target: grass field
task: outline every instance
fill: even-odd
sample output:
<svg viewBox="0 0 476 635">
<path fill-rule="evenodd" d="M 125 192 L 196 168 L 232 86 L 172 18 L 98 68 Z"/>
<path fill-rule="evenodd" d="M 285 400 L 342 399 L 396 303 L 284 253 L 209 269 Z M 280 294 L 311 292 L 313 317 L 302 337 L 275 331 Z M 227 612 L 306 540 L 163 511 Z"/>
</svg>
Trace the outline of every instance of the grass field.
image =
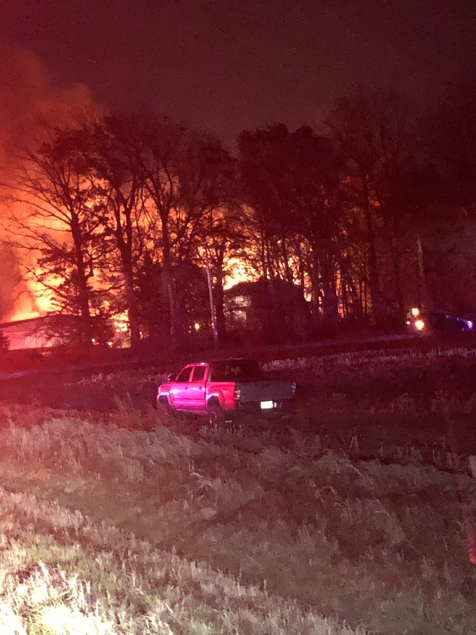
<svg viewBox="0 0 476 635">
<path fill-rule="evenodd" d="M 459 466 L 447 447 L 447 463 L 439 469 L 425 463 L 410 447 L 393 448 L 385 458 L 400 456 L 398 461 L 375 456 L 361 460 L 351 453 L 360 440 L 350 438 L 348 446 L 330 452 L 322 435 L 289 429 L 285 446 L 275 435 L 252 437 L 240 432 L 215 435 L 203 428 L 187 435 L 157 424 L 157 412 L 122 403 L 108 416 L 5 404 L 1 409 L 0 518 L 1 633 L 68 634 L 106 633 L 269 634 L 343 634 L 428 635 L 476 633 L 476 572 L 470 560 L 476 495 L 476 482 L 471 475 L 471 458 Z M 434 407 L 441 417 L 449 419 L 465 405 L 436 394 Z"/>
<path fill-rule="evenodd" d="M 176 419 L 171 430 L 150 406 L 164 370 L 160 368 L 94 374 L 46 373 L 0 383 L 0 484 L 0 634 L 77 635 L 92 633 L 284 634 L 476 634 L 476 556 L 473 545 L 476 475 L 476 351 L 464 347 L 450 349 L 353 351 L 269 361 L 269 371 L 297 379 L 301 390 L 297 413 L 290 424 L 252 435 L 245 426 L 231 433 L 214 435 L 199 423 Z"/>
</svg>

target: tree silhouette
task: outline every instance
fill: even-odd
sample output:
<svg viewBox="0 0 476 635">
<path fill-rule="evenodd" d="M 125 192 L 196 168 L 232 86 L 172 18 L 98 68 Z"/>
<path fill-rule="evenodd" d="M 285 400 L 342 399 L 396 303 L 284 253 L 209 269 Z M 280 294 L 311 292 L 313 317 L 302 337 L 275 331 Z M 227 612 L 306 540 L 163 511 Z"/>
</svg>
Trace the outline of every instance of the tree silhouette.
<svg viewBox="0 0 476 635">
<path fill-rule="evenodd" d="M 15 179 L 10 185 L 10 199 L 16 206 L 9 228 L 10 241 L 19 250 L 29 252 L 30 257 L 23 259 L 23 266 L 27 275 L 51 294 L 55 310 L 59 313 L 80 316 L 79 339 L 82 344 L 90 345 L 92 337 L 92 307 L 101 305 L 101 293 L 91 285 L 99 256 L 100 234 L 97 221 L 91 212 L 95 189 L 92 179 L 90 156 L 90 140 L 82 128 L 57 128 L 49 131 L 47 139 L 20 150 L 16 157 L 14 173 Z"/>
</svg>

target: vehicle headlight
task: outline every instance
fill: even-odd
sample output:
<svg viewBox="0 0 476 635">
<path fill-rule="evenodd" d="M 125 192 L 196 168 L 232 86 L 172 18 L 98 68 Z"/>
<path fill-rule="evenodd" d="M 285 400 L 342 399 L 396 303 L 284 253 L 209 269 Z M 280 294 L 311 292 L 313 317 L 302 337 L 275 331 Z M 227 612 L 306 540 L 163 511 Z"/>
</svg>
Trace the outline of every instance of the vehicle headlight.
<svg viewBox="0 0 476 635">
<path fill-rule="evenodd" d="M 420 320 L 416 320 L 415 323 L 415 328 L 420 331 L 421 331 L 425 328 L 425 324 L 424 321 Z"/>
</svg>

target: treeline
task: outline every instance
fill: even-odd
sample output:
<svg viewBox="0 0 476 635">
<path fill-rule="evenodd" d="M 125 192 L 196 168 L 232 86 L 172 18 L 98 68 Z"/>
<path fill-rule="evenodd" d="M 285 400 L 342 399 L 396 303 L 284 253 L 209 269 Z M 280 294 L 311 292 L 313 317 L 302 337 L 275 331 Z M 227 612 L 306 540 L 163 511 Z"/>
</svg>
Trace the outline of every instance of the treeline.
<svg viewBox="0 0 476 635">
<path fill-rule="evenodd" d="M 164 347 L 180 345 L 199 329 L 210 336 L 213 322 L 220 344 L 235 343 L 237 332 L 270 342 L 301 341 L 353 325 L 369 324 L 384 328 L 403 324 L 405 311 L 414 305 L 473 312 L 476 299 L 475 205 L 476 201 L 476 87 L 462 86 L 446 90 L 436 106 L 420 114 L 400 94 L 362 92 L 336 101 L 329 113 L 323 133 L 304 126 L 292 132 L 281 122 L 238 135 L 238 157 L 232 156 L 215 137 L 197 133 L 171 119 L 148 113 L 123 117 L 110 116 L 47 131 L 18 151 L 14 163 L 14 180 L 9 183 L 9 199 L 13 210 L 8 226 L 10 243 L 18 252 L 27 275 L 52 294 L 56 313 L 77 316 L 74 337 L 84 344 L 109 338 L 110 318 L 126 311 L 132 348 L 144 339 Z M 250 279 L 225 292 L 238 270 Z M 215 321 L 210 318 L 209 286 L 212 290 Z"/>
</svg>

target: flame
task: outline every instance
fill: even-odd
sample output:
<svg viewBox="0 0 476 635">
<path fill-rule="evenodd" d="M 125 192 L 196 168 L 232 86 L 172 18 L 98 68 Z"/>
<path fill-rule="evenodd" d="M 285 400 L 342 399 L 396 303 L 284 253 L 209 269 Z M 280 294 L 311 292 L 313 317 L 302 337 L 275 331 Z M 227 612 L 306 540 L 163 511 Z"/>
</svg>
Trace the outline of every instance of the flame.
<svg viewBox="0 0 476 635">
<path fill-rule="evenodd" d="M 241 282 L 251 282 L 255 281 L 259 278 L 248 263 L 238 258 L 229 258 L 226 263 L 226 275 L 224 289 L 226 290 Z"/>
<path fill-rule="evenodd" d="M 102 111 L 93 101 L 86 86 L 81 84 L 62 90 L 55 89 L 41 60 L 31 51 L 1 44 L 0 51 L 2 62 L 0 69 L 0 181 L 7 182 L 10 176 L 12 151 L 19 140 L 27 142 L 36 137 L 39 130 L 49 124 L 59 126 L 83 119 L 96 117 Z M 46 313 L 52 309 L 51 293 L 46 293 L 40 283 L 31 276 L 21 283 L 14 293 L 14 309 L 6 316 L 0 316 L 0 320 L 18 320 L 32 318 Z M 8 219 L 11 210 L 4 206 L 0 211 L 0 222 Z M 24 218 L 26 209 L 19 211 Z"/>
<path fill-rule="evenodd" d="M 43 294 L 39 284 L 32 280 L 24 282 L 27 288 L 18 299 L 15 304 L 13 311 L 6 316 L 5 321 L 15 321 L 35 318 L 46 314 L 52 310 L 51 296 L 46 296 Z"/>
</svg>

